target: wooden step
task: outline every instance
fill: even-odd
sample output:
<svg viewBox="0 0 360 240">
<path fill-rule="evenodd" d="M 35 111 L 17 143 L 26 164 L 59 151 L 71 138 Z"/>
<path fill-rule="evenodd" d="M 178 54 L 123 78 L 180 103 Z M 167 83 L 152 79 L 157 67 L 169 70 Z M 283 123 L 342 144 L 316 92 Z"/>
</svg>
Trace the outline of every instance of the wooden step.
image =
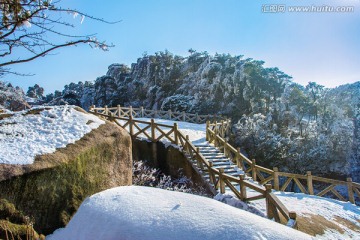
<svg viewBox="0 0 360 240">
<path fill-rule="evenodd" d="M 231 160 L 227 158 L 223 157 L 224 158 L 218 158 L 208 157 L 210 158 L 205 158 L 210 162 L 231 162 Z"/>
<path fill-rule="evenodd" d="M 232 166 L 233 164 L 231 162 L 227 161 L 210 161 L 208 162 L 212 162 L 214 167 L 217 166 L 221 165 L 225 165 Z"/>
<path fill-rule="evenodd" d="M 204 148 L 216 148 L 214 146 L 210 145 L 195 145 L 195 147 Z"/>
<path fill-rule="evenodd" d="M 220 152 L 199 152 L 204 156 L 224 156 L 224 154 Z"/>
</svg>

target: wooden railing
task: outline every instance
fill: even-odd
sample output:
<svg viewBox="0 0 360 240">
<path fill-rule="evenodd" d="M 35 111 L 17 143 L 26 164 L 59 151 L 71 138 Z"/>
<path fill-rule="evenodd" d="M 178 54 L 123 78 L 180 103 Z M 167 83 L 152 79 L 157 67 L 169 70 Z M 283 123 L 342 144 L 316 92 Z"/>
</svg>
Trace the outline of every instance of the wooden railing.
<svg viewBox="0 0 360 240">
<path fill-rule="evenodd" d="M 175 112 L 170 110 L 166 111 L 158 110 L 147 110 L 142 107 L 138 108 L 126 107 L 122 107 L 118 104 L 117 107 L 107 107 L 101 108 L 93 106 L 90 107 L 90 111 L 107 115 L 126 118 L 158 118 L 171 120 L 176 121 L 180 121 L 194 123 L 204 123 L 210 119 L 214 121 L 218 120 L 219 121 L 226 119 L 220 116 L 210 115 L 202 115 L 190 113 L 182 112 Z M 219 125 L 220 127 L 221 121 Z"/>
<path fill-rule="evenodd" d="M 296 228 L 296 213 L 288 211 L 275 194 L 271 193 L 271 185 L 261 186 L 249 180 L 246 180 L 244 174 L 235 177 L 224 173 L 224 169 L 220 168 L 215 168 L 212 163 L 208 161 L 200 152 L 199 148 L 196 148 L 190 140 L 188 135 L 184 135 L 178 128 L 177 122 L 172 125 L 158 124 L 152 118 L 150 122 L 133 119 L 135 117 L 143 117 L 154 116 L 159 117 L 164 116 L 164 112 L 158 111 L 150 113 L 149 110 L 119 107 L 113 108 L 96 108 L 92 106 L 89 111 L 95 114 L 103 116 L 113 121 L 123 128 L 128 130 L 132 137 L 137 137 L 142 136 L 154 142 L 165 139 L 174 144 L 179 145 L 187 158 L 192 162 L 196 162 L 197 167 L 203 171 L 207 171 L 210 177 L 210 181 L 215 189 L 220 191 L 220 193 L 225 193 L 225 185 L 241 200 L 246 201 L 251 201 L 265 198 L 268 217 L 280 222 L 279 213 L 283 216 L 288 226 Z M 226 147 L 222 148 L 229 157 L 234 148 L 224 141 L 218 134 L 226 135 L 230 128 L 230 122 L 222 120 L 221 122 L 212 124 L 207 121 L 207 138 L 213 142 L 215 138 L 219 142 L 225 142 Z M 204 116 L 198 115 L 195 118 L 191 115 L 180 113 L 168 112 L 166 116 L 170 118 L 178 120 L 180 114 L 183 118 L 192 121 L 203 122 L 207 120 Z M 247 188 L 251 189 L 259 195 L 247 197 Z M 246 159 L 243 155 L 239 153 L 236 158 L 240 163 L 242 159 Z M 233 184 L 239 184 L 241 189 L 237 189 Z M 213 116 L 207 115 L 208 116 L 214 118 Z M 195 171 L 198 168 L 194 167 Z M 121 120 L 121 122 L 115 120 Z"/>
<path fill-rule="evenodd" d="M 347 178 L 347 181 L 336 180 L 312 175 L 309 170 L 305 175 L 283 172 L 279 172 L 278 168 L 269 169 L 259 165 L 257 165 L 255 159 L 250 160 L 240 152 L 240 148 L 234 149 L 226 140 L 226 131 L 220 132 L 214 128 L 210 123 L 206 129 L 206 137 L 207 141 L 214 144 L 219 149 L 239 167 L 244 170 L 244 172 L 251 176 L 254 181 L 258 181 L 261 185 L 270 184 L 272 188 L 278 191 L 293 190 L 295 186 L 299 189 L 299 191 L 305 194 L 320 196 L 324 196 L 331 193 L 333 196 L 342 201 L 349 201 L 354 204 L 356 204 L 356 197 L 360 199 L 360 183 L 352 182 L 352 178 Z M 225 126 L 217 126 L 217 129 L 228 129 L 228 126 L 225 120 L 219 123 Z M 341 187 L 346 190 L 347 195 L 335 189 L 337 187 Z"/>
</svg>

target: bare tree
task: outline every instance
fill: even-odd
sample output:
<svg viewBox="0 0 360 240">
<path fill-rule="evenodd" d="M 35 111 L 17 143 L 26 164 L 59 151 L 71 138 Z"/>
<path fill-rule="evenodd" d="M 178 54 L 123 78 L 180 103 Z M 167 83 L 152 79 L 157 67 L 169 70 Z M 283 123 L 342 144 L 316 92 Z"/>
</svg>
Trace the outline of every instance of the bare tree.
<svg viewBox="0 0 360 240">
<path fill-rule="evenodd" d="M 0 28 L 0 76 L 9 73 L 13 73 L 9 67 L 14 64 L 18 64 L 28 62 L 47 55 L 51 52 L 57 49 L 80 44 L 88 44 L 93 48 L 98 48 L 102 50 L 107 51 L 109 47 L 114 47 L 108 44 L 104 41 L 99 41 L 94 34 L 84 35 L 67 34 L 71 29 L 75 27 L 73 18 L 68 16 L 69 14 L 76 18 L 80 18 L 81 24 L 85 18 L 109 24 L 113 24 L 118 22 L 109 22 L 101 18 L 97 18 L 82 12 L 75 9 L 66 9 L 60 6 L 61 0 L 54 1 L 50 0 L 0 0 L 1 21 Z"/>
</svg>

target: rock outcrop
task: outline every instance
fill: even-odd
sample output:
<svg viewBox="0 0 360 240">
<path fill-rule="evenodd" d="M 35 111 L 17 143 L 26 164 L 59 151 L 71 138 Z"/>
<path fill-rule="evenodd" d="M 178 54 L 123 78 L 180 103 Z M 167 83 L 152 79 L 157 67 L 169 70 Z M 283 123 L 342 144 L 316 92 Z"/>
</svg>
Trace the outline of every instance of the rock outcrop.
<svg viewBox="0 0 360 240">
<path fill-rule="evenodd" d="M 110 188 L 123 185 L 131 185 L 132 181 L 132 155 L 131 150 L 132 146 L 131 139 L 128 133 L 113 123 L 107 122 L 84 136 L 73 144 L 69 144 L 66 148 L 58 149 L 55 153 L 37 156 L 34 163 L 30 165 L 8 165 L 4 164 L 0 165 L 0 198 L 5 199 L 25 215 L 34 220 L 34 228 L 39 233 L 48 234 L 60 227 L 64 227 L 70 219 L 85 198 L 100 191 Z"/>
</svg>

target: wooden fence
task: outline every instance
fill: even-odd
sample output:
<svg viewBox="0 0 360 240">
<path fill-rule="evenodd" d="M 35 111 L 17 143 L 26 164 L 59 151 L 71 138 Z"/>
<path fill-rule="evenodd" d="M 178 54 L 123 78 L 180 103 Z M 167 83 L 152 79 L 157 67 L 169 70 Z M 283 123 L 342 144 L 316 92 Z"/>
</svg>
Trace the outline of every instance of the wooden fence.
<svg viewBox="0 0 360 240">
<path fill-rule="evenodd" d="M 96 108 L 92 106 L 89 112 L 106 117 L 110 120 L 114 120 L 114 122 L 123 128 L 128 128 L 129 132 L 132 137 L 137 137 L 141 135 L 154 142 L 165 139 L 174 144 L 179 145 L 190 162 L 196 162 L 197 167 L 203 171 L 208 172 L 211 182 L 216 190 L 220 190 L 221 193 L 225 193 L 225 185 L 240 199 L 244 201 L 251 201 L 261 199 L 265 199 L 267 212 L 268 217 L 278 222 L 281 222 L 280 215 L 286 220 L 286 224 L 293 228 L 297 227 L 295 212 L 290 212 L 281 202 L 276 195 L 271 192 L 272 186 L 269 184 L 261 186 L 249 180 L 246 180 L 244 174 L 235 177 L 224 173 L 224 168 L 215 168 L 212 163 L 208 161 L 200 152 L 199 148 L 195 147 L 189 139 L 188 135 L 185 136 L 178 128 L 177 122 L 172 125 L 158 124 L 152 118 L 150 122 L 133 119 L 135 117 L 141 117 L 156 116 L 158 117 L 165 116 L 177 121 L 180 115 L 182 119 L 187 119 L 191 122 L 203 122 L 207 120 L 205 117 L 206 116 L 180 113 L 158 111 L 150 113 L 149 110 L 129 108 L 123 108 L 119 107 L 113 108 Z M 212 124 L 207 121 L 207 139 L 214 142 L 214 139 L 223 140 L 227 146 L 223 148 L 226 154 L 231 152 L 226 149 L 233 148 L 224 141 L 218 134 L 226 135 L 230 128 L 230 122 L 222 120 L 221 122 Z M 259 195 L 247 197 L 247 188 L 251 189 Z M 234 185 L 239 184 L 241 189 L 237 189 Z M 119 123 L 116 119 L 120 120 L 124 123 Z M 214 117 L 207 114 L 207 117 Z"/>
<path fill-rule="evenodd" d="M 117 107 L 110 107 L 105 106 L 104 108 L 97 108 L 94 106 L 90 106 L 90 111 L 101 114 L 108 115 L 115 117 L 130 118 L 158 118 L 171 120 L 176 121 L 180 121 L 194 123 L 204 123 L 208 120 L 211 119 L 215 121 L 218 120 L 224 120 L 226 119 L 220 116 L 210 115 L 202 115 L 190 113 L 180 112 L 175 112 L 170 110 L 166 111 L 158 110 L 147 110 L 142 107 L 138 108 L 126 107 L 122 107 L 118 104 Z M 219 121 L 219 126 L 221 123 Z"/>
<path fill-rule="evenodd" d="M 215 126 L 212 124 L 208 124 L 206 131 L 206 137 L 208 142 L 214 144 L 219 149 L 239 167 L 245 171 L 254 181 L 258 181 L 261 185 L 270 184 L 272 188 L 278 191 L 284 191 L 289 188 L 290 183 L 297 187 L 302 193 L 319 196 L 330 196 L 330 194 L 342 201 L 349 201 L 354 204 L 356 203 L 355 199 L 356 195 L 360 199 L 360 183 L 352 182 L 352 178 L 347 178 L 347 181 L 336 180 L 312 175 L 309 170 L 305 175 L 283 172 L 279 172 L 278 168 L 269 169 L 259 165 L 257 165 L 255 159 L 250 160 L 240 152 L 240 148 L 236 149 L 226 142 L 226 135 L 227 131 L 223 130 L 228 128 L 227 122 L 222 120 L 223 126 Z M 341 187 L 346 190 L 346 195 L 334 188 Z"/>
</svg>

